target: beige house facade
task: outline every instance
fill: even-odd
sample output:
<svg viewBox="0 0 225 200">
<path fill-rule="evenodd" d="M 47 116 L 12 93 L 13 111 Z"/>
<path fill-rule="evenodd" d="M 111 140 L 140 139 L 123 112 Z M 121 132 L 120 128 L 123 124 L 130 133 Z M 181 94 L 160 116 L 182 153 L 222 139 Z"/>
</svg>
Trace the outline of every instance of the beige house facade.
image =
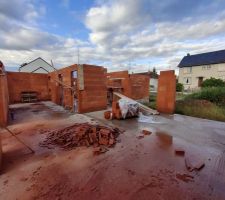
<svg viewBox="0 0 225 200">
<path fill-rule="evenodd" d="M 196 90 L 202 87 L 201 86 L 201 85 L 204 80 L 212 77 L 221 79 L 225 81 L 225 50 L 220 51 L 212 52 L 202 54 L 192 55 L 188 55 L 184 57 L 178 66 L 179 68 L 179 75 L 178 82 L 183 84 L 185 90 Z"/>
</svg>

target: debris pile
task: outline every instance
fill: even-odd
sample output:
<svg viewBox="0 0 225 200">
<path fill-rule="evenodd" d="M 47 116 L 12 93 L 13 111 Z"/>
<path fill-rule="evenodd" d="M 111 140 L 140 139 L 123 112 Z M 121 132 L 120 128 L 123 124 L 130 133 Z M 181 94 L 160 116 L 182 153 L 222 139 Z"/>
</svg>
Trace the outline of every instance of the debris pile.
<svg viewBox="0 0 225 200">
<path fill-rule="evenodd" d="M 145 137 L 144 136 L 150 135 L 153 133 L 151 131 L 143 129 L 141 133 L 141 135 L 137 136 L 137 139 L 141 139 Z"/>
<path fill-rule="evenodd" d="M 106 151 L 102 149 L 106 149 L 107 147 L 111 147 L 117 142 L 117 138 L 122 132 L 120 129 L 116 128 L 107 127 L 99 125 L 95 125 L 87 123 L 77 123 L 73 125 L 59 130 L 55 130 L 51 132 L 49 132 L 46 138 L 43 142 L 40 143 L 40 146 L 49 148 L 53 148 L 54 146 L 58 146 L 64 149 L 68 150 L 81 146 L 93 146 L 95 147 L 94 152 L 95 154 L 97 150 L 98 149 L 100 153 L 106 152 Z"/>
</svg>

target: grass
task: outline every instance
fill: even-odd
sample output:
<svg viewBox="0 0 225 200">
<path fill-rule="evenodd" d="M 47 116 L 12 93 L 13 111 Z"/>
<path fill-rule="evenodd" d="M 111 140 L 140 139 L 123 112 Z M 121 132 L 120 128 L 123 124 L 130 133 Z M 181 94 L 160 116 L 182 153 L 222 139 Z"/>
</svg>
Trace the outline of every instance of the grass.
<svg viewBox="0 0 225 200">
<path fill-rule="evenodd" d="M 145 103 L 143 104 L 153 109 L 156 109 L 156 101 L 157 93 L 151 93 L 150 97 L 149 98 L 149 102 L 147 103 Z"/>
<path fill-rule="evenodd" d="M 221 121 L 225 122 L 225 106 L 219 106 L 208 101 L 204 100 L 181 100 L 176 102 L 176 108 L 175 113 L 191 116 L 201 118 L 214 120 Z"/>
<path fill-rule="evenodd" d="M 216 104 L 212 102 L 202 99 L 193 98 L 191 97 L 195 95 L 185 95 L 181 93 L 177 93 L 176 98 L 176 104 L 175 113 L 190 116 L 201 118 L 214 120 L 221 121 L 225 122 L 225 104 Z M 151 94 L 149 99 L 149 103 L 144 104 L 152 109 L 156 109 L 156 99 L 157 95 L 158 94 L 155 93 Z"/>
</svg>

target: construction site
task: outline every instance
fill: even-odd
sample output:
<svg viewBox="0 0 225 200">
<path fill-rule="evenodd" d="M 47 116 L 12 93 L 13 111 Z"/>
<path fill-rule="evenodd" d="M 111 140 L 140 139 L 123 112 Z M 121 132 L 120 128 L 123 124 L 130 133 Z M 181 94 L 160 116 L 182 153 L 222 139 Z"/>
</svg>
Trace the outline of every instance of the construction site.
<svg viewBox="0 0 225 200">
<path fill-rule="evenodd" d="M 108 200 L 120 199 L 127 200 L 163 199 L 168 200 L 180 199 L 193 200 L 220 200 L 225 199 L 225 142 L 225 123 L 181 115 L 174 114 L 176 95 L 176 78 L 174 70 L 161 71 L 158 79 L 157 100 L 156 111 L 144 105 L 151 95 L 149 88 L 150 77 L 143 74 L 131 74 L 127 71 L 108 72 L 105 67 L 86 64 L 75 64 L 46 73 L 7 72 L 3 63 L 0 63 L 0 182 L 0 199 L 9 200 L 51 199 L 64 200 L 78 199 L 83 200 L 89 199 Z"/>
</svg>

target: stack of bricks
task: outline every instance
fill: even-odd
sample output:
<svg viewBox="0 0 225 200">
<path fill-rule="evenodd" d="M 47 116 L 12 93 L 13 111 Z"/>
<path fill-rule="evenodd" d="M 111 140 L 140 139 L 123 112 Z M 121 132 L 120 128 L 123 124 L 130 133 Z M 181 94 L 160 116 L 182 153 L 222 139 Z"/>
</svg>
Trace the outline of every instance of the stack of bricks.
<svg viewBox="0 0 225 200">
<path fill-rule="evenodd" d="M 118 101 L 113 101 L 112 104 L 112 114 L 113 118 L 118 119 L 122 119 L 122 116 Z"/>
<path fill-rule="evenodd" d="M 117 138 L 121 132 L 118 128 L 105 127 L 105 126 L 98 125 L 94 125 L 87 123 L 83 123 L 81 124 L 75 124 L 69 127 L 60 130 L 56 130 L 48 133 L 47 137 L 44 141 L 40 143 L 40 146 L 50 148 L 54 148 L 54 146 L 58 146 L 64 149 L 72 149 L 81 146 L 85 146 L 90 147 L 88 146 L 100 147 L 104 146 L 105 147 L 111 147 L 117 142 Z"/>
</svg>

